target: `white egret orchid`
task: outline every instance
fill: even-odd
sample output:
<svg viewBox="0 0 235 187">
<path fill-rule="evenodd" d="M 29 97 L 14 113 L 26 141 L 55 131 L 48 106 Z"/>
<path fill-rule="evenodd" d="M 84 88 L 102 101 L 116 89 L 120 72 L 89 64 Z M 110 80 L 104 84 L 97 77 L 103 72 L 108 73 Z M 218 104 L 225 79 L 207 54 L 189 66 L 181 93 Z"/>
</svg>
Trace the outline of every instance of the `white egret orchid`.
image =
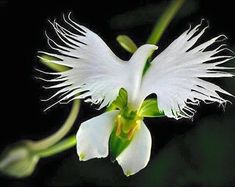
<svg viewBox="0 0 235 187">
<path fill-rule="evenodd" d="M 164 50 L 153 59 L 148 69 L 144 74 L 144 70 L 147 60 L 158 47 L 154 45 L 146 44 L 138 48 L 129 61 L 124 61 L 116 56 L 99 36 L 87 28 L 75 22 L 71 19 L 69 14 L 68 18 L 63 17 L 68 28 L 63 27 L 55 21 L 51 23 L 59 39 L 62 44 L 57 43 L 47 36 L 49 46 L 57 53 L 40 52 L 56 58 L 50 62 L 68 67 L 69 70 L 62 72 L 50 73 L 58 77 L 48 80 L 57 84 L 47 87 L 59 89 L 52 97 L 60 96 L 60 98 L 55 104 L 76 99 L 84 99 L 85 102 L 90 102 L 94 104 L 100 104 L 99 109 L 108 106 L 109 110 L 99 116 L 86 121 L 81 124 L 77 133 L 77 150 L 80 160 L 85 161 L 94 158 L 100 158 L 107 157 L 109 152 L 118 162 L 127 176 L 135 174 L 146 166 L 149 160 L 151 151 L 151 135 L 143 120 L 144 117 L 154 117 L 164 115 L 168 117 L 177 119 L 184 118 L 192 118 L 195 112 L 192 105 L 198 105 L 201 101 L 206 102 L 216 102 L 222 105 L 228 102 L 218 94 L 232 95 L 218 86 L 201 78 L 208 78 L 231 77 L 235 75 L 226 70 L 233 68 L 221 66 L 223 64 L 233 58 L 233 56 L 221 54 L 227 49 L 224 44 L 213 48 L 214 43 L 223 41 L 226 37 L 222 35 L 213 38 L 199 45 L 195 44 L 209 26 L 205 27 L 200 24 L 193 28 L 191 27 L 177 38 Z M 145 99 L 151 94 L 156 94 L 157 99 Z"/>
</svg>

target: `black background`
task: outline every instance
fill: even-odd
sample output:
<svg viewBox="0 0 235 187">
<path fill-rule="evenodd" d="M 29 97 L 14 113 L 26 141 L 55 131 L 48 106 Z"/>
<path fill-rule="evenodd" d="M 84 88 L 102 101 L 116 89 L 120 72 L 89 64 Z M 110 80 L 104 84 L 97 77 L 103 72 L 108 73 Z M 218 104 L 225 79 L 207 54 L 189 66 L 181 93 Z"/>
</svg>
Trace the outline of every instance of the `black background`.
<svg viewBox="0 0 235 187">
<path fill-rule="evenodd" d="M 160 3 L 166 3 L 170 1 L 139 0 L 133 1 L 82 1 L 78 0 L 74 1 L 14 1 L 10 2 L 0 0 L 0 23 L 1 69 L 1 88 L 2 100 L 1 109 L 0 151 L 10 144 L 22 139 L 39 139 L 47 136 L 54 132 L 63 122 L 69 112 L 70 105 L 63 105 L 57 106 L 45 113 L 43 111 L 47 105 L 39 100 L 52 94 L 42 89 L 42 83 L 33 78 L 38 74 L 33 68 L 40 67 L 37 57 L 37 51 L 43 49 L 47 49 L 47 45 L 44 33 L 44 30 L 50 30 L 50 26 L 47 20 L 57 18 L 61 20 L 62 13 L 74 12 L 72 17 L 100 35 L 117 55 L 124 59 L 128 59 L 131 56 L 126 52 L 116 43 L 115 38 L 118 34 L 126 34 L 135 40 L 138 45 L 144 44 L 151 29 L 154 23 L 150 21 L 146 18 L 146 23 L 141 23 L 137 26 L 121 28 L 114 23 L 113 19 L 116 15 L 148 5 Z M 198 24 L 203 17 L 209 20 L 210 28 L 205 38 L 221 34 L 225 34 L 230 39 L 226 42 L 231 46 L 235 45 L 234 8 L 232 1 L 206 1 L 200 0 L 195 2 L 199 5 L 197 10 L 183 18 L 174 20 L 167 30 L 164 34 L 159 44 L 161 50 L 165 47 L 177 36 L 183 31 L 188 28 L 189 23 Z M 218 108 L 216 104 L 208 105 L 203 104 L 199 107 L 193 122 L 188 120 L 183 120 L 177 121 L 170 119 L 147 119 L 146 123 L 151 131 L 153 138 L 153 146 L 152 155 L 156 155 L 172 138 L 185 133 L 195 126 L 199 120 L 212 114 L 220 116 L 224 115 L 222 108 Z M 0 179 L 3 186 L 25 186 L 46 185 L 54 176 L 63 159 L 75 154 L 75 148 L 53 157 L 40 161 L 35 173 L 30 177 L 26 179 L 18 180 L 2 177 Z M 82 104 L 80 116 L 72 132 L 75 132 L 81 122 L 103 112 L 97 111 L 87 104 Z M 81 185 L 89 184 L 96 185 L 95 181 L 86 180 L 82 181 Z M 120 174 L 124 181 L 129 180 Z M 231 90 L 227 84 L 224 89 Z M 122 172 L 118 168 L 116 172 Z M 100 171 L 97 169 L 94 174 Z M 77 177 L 81 176 L 78 172 Z M 120 167 L 116 165 L 112 167 Z"/>
</svg>

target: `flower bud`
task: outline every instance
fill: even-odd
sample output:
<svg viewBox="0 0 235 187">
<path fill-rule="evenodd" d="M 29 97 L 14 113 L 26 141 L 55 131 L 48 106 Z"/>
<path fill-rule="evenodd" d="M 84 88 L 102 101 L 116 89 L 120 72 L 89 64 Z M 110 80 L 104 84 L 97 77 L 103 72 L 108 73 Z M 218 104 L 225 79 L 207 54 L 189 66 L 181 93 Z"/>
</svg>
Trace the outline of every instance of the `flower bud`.
<svg viewBox="0 0 235 187">
<path fill-rule="evenodd" d="M 116 39 L 121 46 L 127 51 L 131 53 L 134 53 L 137 49 L 137 47 L 133 40 L 128 36 L 126 35 L 119 35 Z"/>
<path fill-rule="evenodd" d="M 32 150 L 30 147 L 30 141 L 23 141 L 18 143 L 17 143 L 5 149 L 3 153 L 0 156 L 0 172 L 5 175 L 11 176 L 12 177 L 21 178 L 26 177 L 32 174 L 38 162 L 39 158 Z"/>
</svg>

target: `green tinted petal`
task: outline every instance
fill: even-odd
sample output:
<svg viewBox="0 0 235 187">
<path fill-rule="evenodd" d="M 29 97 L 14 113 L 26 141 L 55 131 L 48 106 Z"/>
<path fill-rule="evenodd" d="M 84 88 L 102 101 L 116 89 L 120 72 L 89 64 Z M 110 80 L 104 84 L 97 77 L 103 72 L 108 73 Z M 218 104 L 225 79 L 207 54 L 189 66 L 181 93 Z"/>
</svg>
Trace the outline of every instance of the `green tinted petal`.
<svg viewBox="0 0 235 187">
<path fill-rule="evenodd" d="M 113 101 L 111 105 L 107 108 L 107 111 L 119 109 L 120 110 L 126 108 L 128 103 L 128 95 L 126 90 L 122 88 L 119 90 L 119 94 L 115 101 Z"/>
<path fill-rule="evenodd" d="M 139 112 L 138 111 L 138 115 L 142 116 L 143 117 L 160 117 L 164 116 L 164 113 L 161 111 L 159 111 L 157 101 L 156 99 L 148 99 L 144 101 Z"/>
</svg>

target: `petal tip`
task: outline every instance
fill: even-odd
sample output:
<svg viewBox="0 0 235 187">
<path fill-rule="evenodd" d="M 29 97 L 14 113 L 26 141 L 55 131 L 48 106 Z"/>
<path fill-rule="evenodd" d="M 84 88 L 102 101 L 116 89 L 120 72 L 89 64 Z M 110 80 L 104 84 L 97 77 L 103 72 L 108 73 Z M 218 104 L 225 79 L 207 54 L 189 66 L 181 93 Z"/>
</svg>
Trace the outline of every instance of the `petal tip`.
<svg viewBox="0 0 235 187">
<path fill-rule="evenodd" d="M 127 171 L 124 173 L 126 177 L 129 177 L 135 173 L 132 173 L 131 171 Z"/>
<path fill-rule="evenodd" d="M 86 154 L 83 152 L 82 152 L 77 156 L 79 156 L 79 160 L 82 161 L 86 161 L 85 157 L 86 159 Z"/>
<path fill-rule="evenodd" d="M 126 177 L 130 177 L 130 176 L 134 175 L 139 172 L 143 169 L 145 168 L 145 167 L 141 169 L 136 171 L 126 170 L 125 172 L 123 169 L 123 172 Z"/>
</svg>

